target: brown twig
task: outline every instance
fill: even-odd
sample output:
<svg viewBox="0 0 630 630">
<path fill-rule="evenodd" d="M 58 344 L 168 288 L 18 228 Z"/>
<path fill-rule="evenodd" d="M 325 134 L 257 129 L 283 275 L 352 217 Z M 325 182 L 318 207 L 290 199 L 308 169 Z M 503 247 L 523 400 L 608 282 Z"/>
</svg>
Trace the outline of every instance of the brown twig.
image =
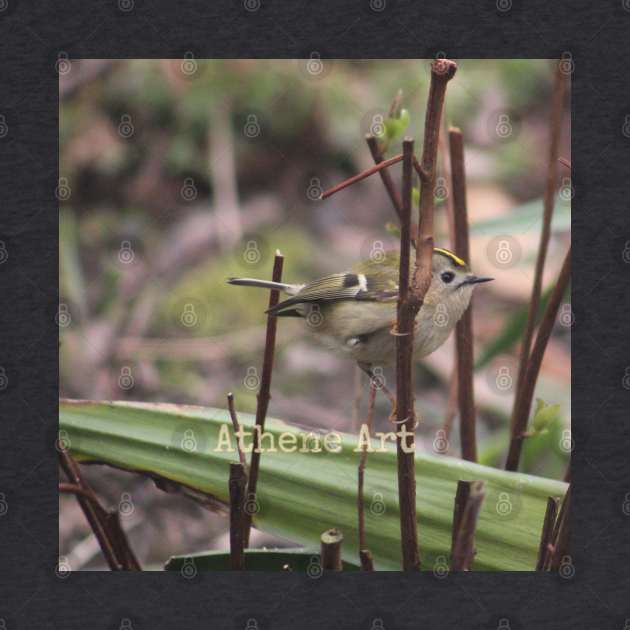
<svg viewBox="0 0 630 630">
<path fill-rule="evenodd" d="M 402 216 L 402 201 L 399 193 L 389 171 L 385 169 L 381 169 L 379 172 L 381 179 L 385 187 L 386 191 L 399 218 Z M 366 135 L 366 140 L 375 164 L 380 164 L 384 160 L 376 138 L 371 134 Z"/>
<path fill-rule="evenodd" d="M 544 205 L 542 225 L 531 294 L 529 302 L 527 319 L 521 346 L 513 412 L 513 418 L 517 411 L 517 403 L 520 391 L 523 385 L 541 297 L 543 275 L 551 232 L 551 224 L 558 181 L 558 157 L 561 129 L 562 111 L 566 82 L 564 74 L 559 67 L 556 71 L 550 117 L 549 148 L 549 157 L 544 195 Z M 515 424 L 512 422 L 511 431 L 512 441 L 517 436 Z M 514 466 L 516 462 L 512 461 L 510 465 Z M 517 470 L 513 467 L 507 470 Z"/>
<path fill-rule="evenodd" d="M 420 193 L 418 237 L 416 243 L 415 271 L 412 286 L 409 286 L 409 264 L 411 228 L 411 199 L 413 159 L 413 143 L 410 139 L 403 140 L 403 205 L 401 219 L 401 239 L 396 349 L 397 404 L 397 423 L 400 428 L 397 438 L 398 479 L 403 571 L 420 570 L 420 557 L 417 540 L 415 481 L 415 417 L 413 387 L 413 335 L 415 318 L 422 305 L 431 280 L 432 270 L 434 192 L 439 131 L 447 82 L 454 76 L 457 66 L 451 60 L 439 59 L 433 62 L 431 69 L 431 79 L 426 112 L 422 159 L 420 165 L 422 184 Z M 407 442 L 400 434 L 406 432 Z"/>
<path fill-rule="evenodd" d="M 270 314 L 267 318 L 266 336 L 260 389 L 257 396 L 257 404 L 255 422 L 256 427 L 253 438 L 253 448 L 250 462 L 249 479 L 247 490 L 248 503 L 255 504 L 258 475 L 260 463 L 260 439 L 263 432 L 270 398 L 270 389 L 273 365 L 277 324 L 277 318 Z M 281 282 L 282 277 L 283 257 L 280 251 L 276 251 L 273 268 L 272 277 L 273 282 Z M 252 522 L 252 514 L 247 514 L 244 531 L 244 546 L 248 548 Z M 268 306 L 271 310 L 279 301 L 279 290 L 271 290 L 269 298 Z"/>
<path fill-rule="evenodd" d="M 440 454 L 448 454 L 448 445 L 454 420 L 457 414 L 458 404 L 458 391 L 459 393 L 457 378 L 457 350 L 455 349 L 454 355 L 455 365 L 450 375 L 449 388 L 446 410 L 442 428 L 444 438 L 447 443 L 447 447 L 444 451 L 440 450 Z"/>
<path fill-rule="evenodd" d="M 101 507 L 98 501 L 93 492 L 76 484 L 64 482 L 59 482 L 58 487 L 59 493 L 81 495 L 89 501 L 95 506 Z"/>
<path fill-rule="evenodd" d="M 80 506 L 97 540 L 110 569 L 114 571 L 123 570 L 142 570 L 130 547 L 126 536 L 121 527 L 115 528 L 111 525 L 110 512 L 104 508 L 87 482 L 83 479 L 78 465 L 66 450 L 60 450 L 60 464 L 70 482 L 69 484 L 60 483 L 60 491 L 74 491 Z"/>
<path fill-rule="evenodd" d="M 547 558 L 547 565 L 550 570 L 558 570 L 564 558 L 569 555 L 569 524 L 571 491 L 571 485 L 569 485 L 563 500 L 558 517 L 557 517 Z"/>
<path fill-rule="evenodd" d="M 362 570 L 367 571 L 374 571 L 373 558 L 371 552 L 367 549 L 361 549 L 359 553 L 361 566 Z"/>
<path fill-rule="evenodd" d="M 563 296 L 568 286 L 571 270 L 571 248 L 569 247 L 556 283 L 551 293 L 540 324 L 526 368 L 521 388 L 517 390 L 511 422 L 511 439 L 505 466 L 506 470 L 517 471 L 523 444 L 523 436 L 527 431 L 527 424 L 530 413 L 533 395 L 545 350 L 551 334 Z"/>
<path fill-rule="evenodd" d="M 227 396 L 228 407 L 235 436 L 239 460 L 245 472 L 247 469 L 247 464 L 245 455 L 241 447 L 241 442 L 239 438 L 240 432 L 240 427 L 234 403 L 234 398 L 233 393 L 229 392 Z"/>
<path fill-rule="evenodd" d="M 341 546 L 343 539 L 342 533 L 335 527 L 324 532 L 321 536 L 321 565 L 323 570 L 342 571 Z"/>
<path fill-rule="evenodd" d="M 352 409 L 352 431 L 355 432 L 359 430 L 361 409 L 361 405 L 363 390 L 362 378 L 363 372 L 358 366 L 355 366 L 354 371 L 354 393 Z"/>
<path fill-rule="evenodd" d="M 461 526 L 462 519 L 468 499 L 470 493 L 471 481 L 459 480 L 457 484 L 456 497 L 455 495 L 454 505 L 451 542 L 451 559 L 454 557 L 455 547 L 458 536 Z"/>
<path fill-rule="evenodd" d="M 357 500 L 358 522 L 359 548 L 361 550 L 366 548 L 365 524 L 364 489 L 364 479 L 367 456 L 367 445 L 362 444 L 362 449 L 360 455 L 360 460 L 358 468 L 358 483 Z M 376 392 L 376 387 L 374 381 L 370 379 L 366 426 L 369 437 L 371 435 L 373 424 L 373 420 Z"/>
<path fill-rule="evenodd" d="M 391 158 L 382 161 L 356 175 L 353 176 L 343 181 L 331 188 L 323 192 L 320 197 L 322 200 L 327 198 L 347 187 L 372 175 L 377 172 L 381 171 L 386 168 L 401 161 L 403 158 L 402 153 Z"/>
<path fill-rule="evenodd" d="M 550 545 L 559 502 L 555 497 L 548 497 L 546 510 L 542 528 L 536 567 L 536 571 L 542 571 L 546 565 L 549 546 Z"/>
<path fill-rule="evenodd" d="M 396 331 L 396 367 L 397 389 L 396 419 L 397 425 L 407 433 L 407 440 L 397 433 L 397 453 L 399 498 L 403 571 L 415 571 L 420 569 L 420 560 L 417 539 L 415 482 L 415 419 L 413 385 L 413 342 L 414 322 L 417 311 L 411 296 L 410 286 L 410 237 L 413 139 L 405 138 L 403 142 L 403 164 L 402 203 L 398 307 Z"/>
<path fill-rule="evenodd" d="M 466 570 L 471 570 L 475 554 L 474 541 L 476 526 L 479 512 L 485 495 L 484 484 L 482 481 L 476 481 L 471 483 L 469 492 L 459 526 L 451 560 L 451 570 L 455 571 Z"/>
<path fill-rule="evenodd" d="M 230 463 L 229 482 L 230 514 L 230 561 L 232 570 L 244 570 L 244 541 L 243 539 L 245 522 L 245 510 L 244 512 L 246 479 L 245 469 L 243 465 L 239 463 Z"/>
<path fill-rule="evenodd" d="M 460 427 L 460 435 L 462 459 L 475 462 L 477 458 L 476 433 L 476 420 L 473 379 L 472 302 L 456 325 L 457 374 Z M 470 265 L 469 231 L 466 196 L 466 188 L 463 135 L 460 129 L 450 127 L 449 134 L 450 160 L 451 164 L 455 246 L 455 253 Z"/>
</svg>

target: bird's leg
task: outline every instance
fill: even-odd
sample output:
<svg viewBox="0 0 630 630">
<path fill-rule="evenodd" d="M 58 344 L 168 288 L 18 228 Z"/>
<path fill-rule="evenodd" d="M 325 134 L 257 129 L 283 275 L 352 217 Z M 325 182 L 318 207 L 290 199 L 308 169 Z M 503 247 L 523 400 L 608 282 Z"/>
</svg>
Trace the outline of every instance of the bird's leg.
<svg viewBox="0 0 630 630">
<path fill-rule="evenodd" d="M 391 422 L 396 423 L 397 407 L 397 399 L 386 386 L 383 377 L 376 375 L 372 369 L 371 364 L 361 363 L 357 363 L 362 371 L 367 374 L 375 388 L 383 392 L 390 402 L 392 409 L 389 418 Z"/>
</svg>

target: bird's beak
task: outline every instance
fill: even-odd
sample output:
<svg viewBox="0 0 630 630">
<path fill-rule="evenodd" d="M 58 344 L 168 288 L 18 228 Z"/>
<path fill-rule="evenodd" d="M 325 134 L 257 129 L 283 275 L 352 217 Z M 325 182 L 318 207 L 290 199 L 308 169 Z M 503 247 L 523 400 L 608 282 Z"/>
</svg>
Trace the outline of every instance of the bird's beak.
<svg viewBox="0 0 630 630">
<path fill-rule="evenodd" d="M 465 281 L 461 284 L 467 285 L 468 284 L 474 284 L 488 282 L 493 280 L 495 279 L 491 277 L 477 276 L 472 275 L 467 277 Z"/>
</svg>

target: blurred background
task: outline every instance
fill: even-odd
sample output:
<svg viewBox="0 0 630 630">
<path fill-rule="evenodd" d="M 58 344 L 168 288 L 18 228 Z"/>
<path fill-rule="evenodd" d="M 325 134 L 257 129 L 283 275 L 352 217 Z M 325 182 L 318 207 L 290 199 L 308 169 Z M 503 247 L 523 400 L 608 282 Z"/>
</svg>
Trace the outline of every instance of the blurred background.
<svg viewBox="0 0 630 630">
<path fill-rule="evenodd" d="M 190 55 L 182 60 L 88 60 L 68 62 L 60 71 L 60 175 L 57 193 L 60 205 L 60 393 L 61 397 L 175 402 L 226 408 L 226 393 L 234 391 L 237 411 L 254 412 L 262 362 L 267 292 L 226 285 L 229 276 L 270 277 L 275 249 L 285 254 L 285 281 L 305 281 L 348 268 L 378 251 L 398 247 L 397 219 L 378 174 L 321 201 L 320 192 L 373 164 L 364 135 L 381 133 L 392 99 L 402 90 L 402 105 L 411 115 L 405 134 L 413 136 L 420 154 L 429 77 L 428 60 L 196 60 Z M 497 280 L 478 289 L 474 298 L 475 378 L 480 462 L 502 467 L 508 442 L 508 423 L 517 373 L 518 342 L 525 319 L 539 237 L 548 154 L 549 113 L 555 64 L 547 60 L 458 60 L 459 70 L 447 89 L 444 122 L 464 130 L 472 261 L 475 272 Z M 351 363 L 331 355 L 306 334 L 301 321 L 280 319 L 269 415 L 306 425 L 352 431 L 364 417 L 368 389 Z M 226 514 L 207 512 L 188 500 L 158 491 L 149 480 L 103 467 L 87 467 L 86 478 L 108 505 L 132 502 L 123 522 L 143 566 L 159 568 L 171 554 L 228 547 Z M 562 479 L 570 450 L 570 305 L 563 305 L 545 357 L 535 396 L 558 407 L 546 431 L 527 440 L 521 469 L 534 474 Z M 449 395 L 455 348 L 452 339 L 416 368 L 419 449 L 458 456 L 458 421 Z M 73 496 L 60 496 L 60 551 L 74 570 L 104 568 L 98 547 Z M 543 287 L 551 287 L 570 239 L 571 176 L 563 166 Z M 448 156 L 442 143 L 436 191 L 436 244 L 450 248 L 447 214 L 451 201 Z M 570 105 L 566 99 L 559 155 L 570 160 Z M 376 430 L 388 430 L 388 400 L 377 395 Z M 282 543 L 257 532 L 253 545 Z M 388 157 L 400 153 L 400 137 L 387 146 Z M 394 386 L 394 371 L 384 370 L 387 383 Z M 389 170 L 399 184 L 401 166 Z"/>
</svg>

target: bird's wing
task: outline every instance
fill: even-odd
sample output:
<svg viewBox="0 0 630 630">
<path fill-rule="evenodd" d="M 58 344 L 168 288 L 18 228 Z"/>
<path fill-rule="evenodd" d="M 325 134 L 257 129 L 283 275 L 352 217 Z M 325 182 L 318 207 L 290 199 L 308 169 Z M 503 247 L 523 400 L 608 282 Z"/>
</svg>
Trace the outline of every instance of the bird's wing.
<svg viewBox="0 0 630 630">
<path fill-rule="evenodd" d="M 297 304 L 325 301 L 331 301 L 351 299 L 374 301 L 381 301 L 397 298 L 398 288 L 395 282 L 380 282 L 376 277 L 369 274 L 353 273 L 337 273 L 319 279 L 305 285 L 295 296 L 283 301 L 267 312 L 273 314 L 278 314 L 282 311 Z"/>
</svg>

